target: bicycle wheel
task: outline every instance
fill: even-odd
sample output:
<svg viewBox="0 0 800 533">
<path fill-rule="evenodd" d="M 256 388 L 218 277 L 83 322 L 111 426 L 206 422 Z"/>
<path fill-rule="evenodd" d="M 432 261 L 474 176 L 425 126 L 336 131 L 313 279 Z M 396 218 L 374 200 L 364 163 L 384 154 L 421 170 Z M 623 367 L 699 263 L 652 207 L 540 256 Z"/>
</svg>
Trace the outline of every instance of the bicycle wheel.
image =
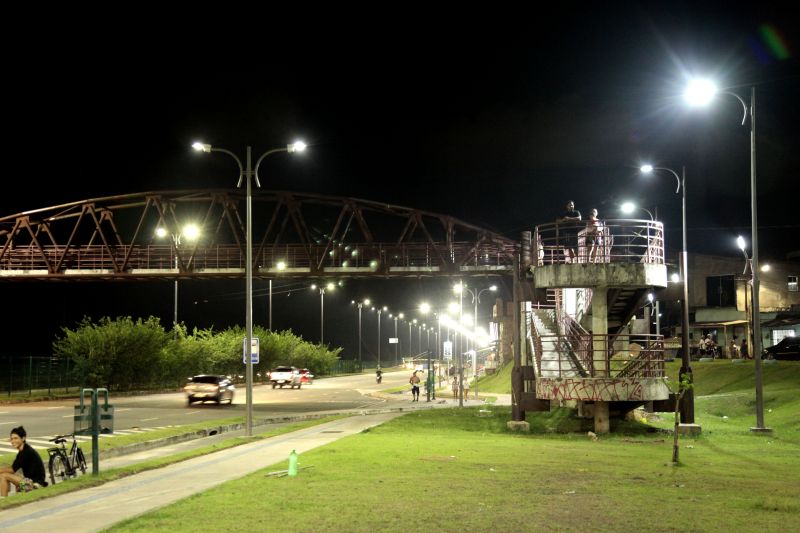
<svg viewBox="0 0 800 533">
<path fill-rule="evenodd" d="M 64 456 L 60 453 L 50 456 L 48 467 L 52 484 L 63 481 L 67 478 L 67 472 L 68 470 Z"/>
<path fill-rule="evenodd" d="M 78 448 L 76 451 L 76 468 L 80 470 L 82 474 L 85 474 L 87 470 L 87 463 L 82 449 Z"/>
</svg>

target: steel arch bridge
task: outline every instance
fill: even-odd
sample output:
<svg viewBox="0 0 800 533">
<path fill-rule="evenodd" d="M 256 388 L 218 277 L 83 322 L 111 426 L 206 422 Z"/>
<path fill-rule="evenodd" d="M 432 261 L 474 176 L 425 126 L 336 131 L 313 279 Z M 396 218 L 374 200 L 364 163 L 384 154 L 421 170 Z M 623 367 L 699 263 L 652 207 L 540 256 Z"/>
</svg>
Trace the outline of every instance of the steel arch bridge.
<svg viewBox="0 0 800 533">
<path fill-rule="evenodd" d="M 0 281 L 42 280 L 59 281 L 237 278 L 245 275 L 245 192 L 238 190 L 184 190 L 140 193 L 84 200 L 25 212 L 0 218 Z M 259 191 L 253 194 L 253 275 L 260 278 L 382 277 L 415 277 L 492 276 L 511 274 L 520 246 L 518 242 L 491 231 L 442 214 L 360 199 L 280 191 Z M 183 226 L 192 222 L 200 228 L 200 237 L 193 242 L 179 238 Z M 156 228 L 166 229 L 167 238 L 156 237 Z"/>
</svg>

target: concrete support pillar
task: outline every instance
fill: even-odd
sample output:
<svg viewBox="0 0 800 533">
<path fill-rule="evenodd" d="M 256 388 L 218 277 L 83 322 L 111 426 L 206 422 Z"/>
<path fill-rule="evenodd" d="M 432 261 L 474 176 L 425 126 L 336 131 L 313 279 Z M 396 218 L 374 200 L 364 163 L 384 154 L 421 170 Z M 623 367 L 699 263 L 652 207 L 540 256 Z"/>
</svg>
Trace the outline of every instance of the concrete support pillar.
<svg viewBox="0 0 800 533">
<path fill-rule="evenodd" d="M 593 291 L 591 306 L 591 328 L 592 334 L 597 336 L 593 338 L 593 352 L 592 357 L 594 364 L 594 372 L 593 377 L 603 377 L 608 375 L 608 363 L 606 358 L 609 348 L 607 344 L 608 322 L 608 289 L 605 287 L 595 287 Z"/>
<path fill-rule="evenodd" d="M 594 432 L 597 434 L 606 433 L 610 432 L 609 409 L 609 402 L 597 401 L 594 404 Z"/>
</svg>

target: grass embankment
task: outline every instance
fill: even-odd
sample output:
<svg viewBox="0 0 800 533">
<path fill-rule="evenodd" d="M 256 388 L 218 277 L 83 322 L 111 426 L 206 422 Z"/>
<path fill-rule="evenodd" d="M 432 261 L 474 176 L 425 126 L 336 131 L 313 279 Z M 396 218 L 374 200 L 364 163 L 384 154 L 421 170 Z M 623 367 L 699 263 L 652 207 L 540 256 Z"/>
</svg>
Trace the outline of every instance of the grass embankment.
<svg viewBox="0 0 800 533">
<path fill-rule="evenodd" d="M 583 431 L 589 426 L 566 409 L 527 415 L 533 431 L 529 436 L 509 432 L 504 423 L 511 417 L 508 408 L 492 408 L 493 418 L 478 417 L 478 408 L 413 412 L 364 433 L 302 455 L 301 464 L 315 466 L 294 478 L 266 478 L 264 473 L 286 467 L 280 464 L 123 524 L 114 530 L 137 531 L 148 528 L 188 531 L 197 523 L 212 523 L 223 513 L 238 518 L 225 526 L 234 532 L 262 529 L 320 531 L 408 530 L 410 515 L 430 529 L 474 531 L 585 530 L 602 531 L 638 530 L 661 531 L 800 531 L 800 504 L 797 499 L 800 441 L 800 363 L 765 368 L 765 399 L 768 425 L 775 429 L 774 436 L 752 435 L 752 368 L 722 362 L 695 366 L 698 422 L 704 427 L 701 437 L 681 439 L 681 467 L 670 467 L 672 438 L 647 425 L 633 422 L 614 423 L 617 432 L 593 442 Z"/>
<path fill-rule="evenodd" d="M 511 394 L 511 372 L 513 367 L 513 363 L 509 363 L 497 369 L 495 373 L 482 377 L 478 382 L 479 394 L 488 393 L 494 393 Z"/>
<path fill-rule="evenodd" d="M 125 467 L 100 472 L 99 476 L 85 475 L 39 490 L 0 499 L 0 510 L 52 497 L 86 488 L 100 485 L 111 481 L 185 460 L 234 447 L 251 442 L 281 435 L 346 417 L 351 415 L 335 415 L 322 418 L 294 423 L 279 427 L 274 427 L 256 434 L 252 437 L 232 437 L 218 443 L 176 454 L 146 461 Z M 89 451 L 86 457 L 92 457 Z M 4 464 L 1 456 L 0 464 Z M 81 444 L 82 450 L 86 448 Z"/>
</svg>

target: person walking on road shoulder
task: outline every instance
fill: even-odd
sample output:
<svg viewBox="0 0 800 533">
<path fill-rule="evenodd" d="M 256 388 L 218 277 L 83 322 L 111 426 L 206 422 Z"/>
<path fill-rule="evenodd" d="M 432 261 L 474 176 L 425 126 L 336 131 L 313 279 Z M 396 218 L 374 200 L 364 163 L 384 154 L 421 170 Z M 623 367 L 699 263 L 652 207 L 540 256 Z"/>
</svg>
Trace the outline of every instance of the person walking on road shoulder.
<svg viewBox="0 0 800 533">
<path fill-rule="evenodd" d="M 419 397 L 420 391 L 419 384 L 421 380 L 417 373 L 419 371 L 414 371 L 409 381 L 412 386 L 412 394 L 413 398 L 412 401 L 419 401 Z"/>
<path fill-rule="evenodd" d="M 0 496 L 4 497 L 8 495 L 11 485 L 15 486 L 17 492 L 27 492 L 38 487 L 46 487 L 44 464 L 40 456 L 26 441 L 27 434 L 24 428 L 20 426 L 11 430 L 10 437 L 11 446 L 19 451 L 11 467 L 9 466 L 0 467 Z"/>
</svg>

